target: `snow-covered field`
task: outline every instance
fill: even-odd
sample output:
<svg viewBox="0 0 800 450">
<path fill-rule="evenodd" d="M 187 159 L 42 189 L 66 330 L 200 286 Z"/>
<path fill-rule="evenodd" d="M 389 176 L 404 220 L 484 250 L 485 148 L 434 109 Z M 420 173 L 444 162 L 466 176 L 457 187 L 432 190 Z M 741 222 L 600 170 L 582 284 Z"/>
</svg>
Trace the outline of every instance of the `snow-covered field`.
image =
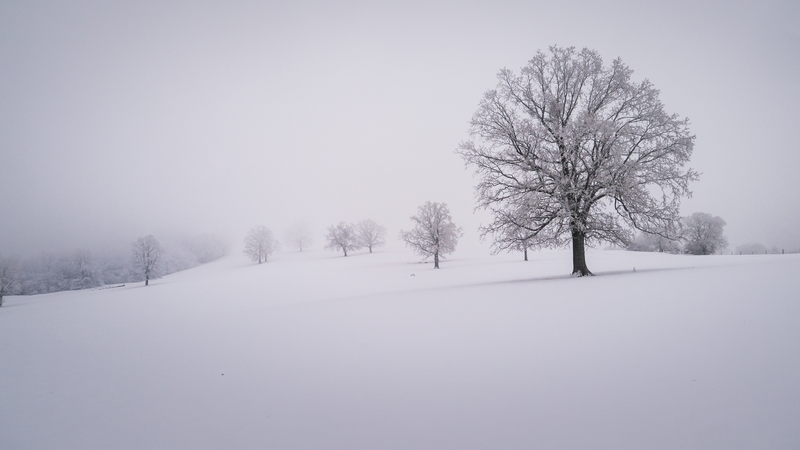
<svg viewBox="0 0 800 450">
<path fill-rule="evenodd" d="M 527 263 L 517 254 L 491 257 L 458 253 L 436 270 L 404 250 L 342 256 L 320 251 L 280 254 L 266 264 L 254 265 L 238 255 L 160 279 L 147 288 L 139 284 L 109 289 L 8 298 L 0 313 L 0 449 L 798 449 L 800 440 L 800 255 L 699 257 L 592 250 L 586 258 L 597 277 L 570 279 L 571 255 L 566 251 L 532 253 Z"/>
</svg>

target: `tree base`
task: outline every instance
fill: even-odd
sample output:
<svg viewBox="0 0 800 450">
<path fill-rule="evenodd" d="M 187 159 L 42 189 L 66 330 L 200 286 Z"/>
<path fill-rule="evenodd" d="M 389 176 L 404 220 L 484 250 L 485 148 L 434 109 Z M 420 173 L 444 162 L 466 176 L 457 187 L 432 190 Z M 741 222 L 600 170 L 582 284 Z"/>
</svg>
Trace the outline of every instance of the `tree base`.
<svg viewBox="0 0 800 450">
<path fill-rule="evenodd" d="M 594 275 L 588 268 L 586 264 L 585 253 L 585 234 L 573 228 L 572 235 L 573 261 L 573 270 L 571 275 L 574 277 L 592 276 Z"/>
<path fill-rule="evenodd" d="M 594 276 L 592 272 L 587 269 L 581 270 L 576 269 L 572 272 L 571 276 L 573 277 Z"/>
</svg>

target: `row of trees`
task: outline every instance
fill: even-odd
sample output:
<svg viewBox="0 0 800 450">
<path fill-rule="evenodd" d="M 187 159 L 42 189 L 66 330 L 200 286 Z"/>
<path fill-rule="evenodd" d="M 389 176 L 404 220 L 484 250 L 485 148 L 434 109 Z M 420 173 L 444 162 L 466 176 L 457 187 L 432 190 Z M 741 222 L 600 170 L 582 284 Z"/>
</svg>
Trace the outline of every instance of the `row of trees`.
<svg viewBox="0 0 800 450">
<path fill-rule="evenodd" d="M 426 258 L 432 257 L 434 261 L 434 268 L 439 269 L 439 260 L 455 250 L 458 240 L 463 234 L 463 230 L 456 226 L 445 203 L 427 202 L 418 208 L 417 215 L 410 217 L 415 226 L 408 231 L 400 231 L 399 238 L 416 252 Z M 342 252 L 346 258 L 350 252 L 366 247 L 372 254 L 373 249 L 386 245 L 386 228 L 371 219 L 366 219 L 356 223 L 341 222 L 327 228 L 325 248 Z M 279 243 L 268 228 L 261 226 L 256 226 L 247 233 L 244 242 L 244 253 L 254 261 L 259 263 L 266 262 L 269 256 L 279 247 Z M 304 243 L 308 243 L 311 237 L 306 233 L 295 233 L 292 237 L 302 234 Z M 298 239 L 292 239 L 302 252 L 303 246 Z"/>
<path fill-rule="evenodd" d="M 338 251 L 342 251 L 346 257 L 348 252 L 366 247 L 372 253 L 373 249 L 385 245 L 386 229 L 373 220 L 367 219 L 352 225 L 344 222 L 329 227 L 326 236 L 326 247 Z M 256 226 L 249 231 L 244 240 L 244 253 L 250 258 L 260 264 L 267 261 L 270 255 L 280 247 L 280 243 L 266 226 Z M 303 224 L 296 224 L 286 232 L 286 242 L 301 252 L 309 246 L 313 240 L 308 228 Z"/>
<path fill-rule="evenodd" d="M 380 247 L 385 245 L 386 233 L 385 227 L 370 219 L 366 219 L 354 224 L 343 222 L 329 226 L 325 237 L 326 243 L 325 248 L 343 252 L 344 256 L 347 256 L 348 251 L 353 251 L 362 248 L 368 248 L 371 254 L 374 248 Z"/>
<path fill-rule="evenodd" d="M 499 71 L 497 87 L 485 93 L 470 123 L 470 138 L 459 145 L 458 151 L 467 166 L 473 168 L 480 179 L 476 189 L 478 207 L 492 212 L 493 222 L 481 228 L 481 236 L 491 238 L 496 249 L 521 250 L 527 255 L 527 248 L 572 246 L 574 276 L 593 275 L 586 264 L 585 245 L 604 242 L 625 246 L 633 242 L 637 231 L 658 238 L 659 247 L 684 239 L 688 253 L 709 254 L 728 244 L 720 234 L 725 222 L 718 218 L 692 225 L 694 214 L 683 224 L 679 213 L 681 198 L 690 196 L 689 183 L 700 175 L 688 167 L 696 137 L 690 133 L 688 119 L 667 112 L 659 98 L 659 91 L 647 80 L 633 81 L 633 71 L 618 58 L 606 66 L 596 50 L 552 47 L 547 55 L 540 50 L 518 73 L 505 69 Z M 400 234 L 401 240 L 424 256 L 433 258 L 438 269 L 438 259 L 454 248 L 462 231 L 453 224 L 445 205 L 427 202 L 413 218 L 414 229 Z M 328 228 L 325 246 L 345 253 L 366 246 L 372 249 L 379 241 L 368 244 L 358 227 L 343 222 Z M 259 262 L 266 259 L 278 244 L 271 245 L 272 235 L 256 229 L 253 242 L 246 238 L 246 253 Z M 304 238 L 295 241 L 301 250 L 309 244 Z M 718 231 L 720 238 L 715 241 L 703 237 Z"/>
<path fill-rule="evenodd" d="M 275 238 L 271 230 L 265 226 L 259 225 L 249 230 L 244 240 L 244 253 L 250 258 L 260 264 L 267 261 L 268 257 L 281 246 L 280 242 Z M 284 242 L 289 246 L 302 252 L 310 247 L 313 243 L 313 235 L 308 226 L 302 222 L 297 222 L 287 229 L 284 236 Z"/>
<path fill-rule="evenodd" d="M 572 245 L 574 276 L 592 275 L 585 257 L 585 245 L 604 242 L 632 248 L 710 254 L 728 246 L 722 231 L 725 221 L 702 212 L 683 219 L 679 214 L 681 198 L 692 196 L 688 185 L 700 175 L 687 166 L 694 148 L 695 136 L 690 132 L 688 119 L 666 112 L 656 88 L 647 80 L 633 81 L 633 71 L 618 58 L 607 65 L 595 50 L 551 47 L 548 54 L 540 51 L 517 73 L 506 69 L 499 71 L 497 87 L 485 93 L 470 123 L 470 138 L 459 145 L 458 151 L 467 166 L 473 168 L 480 179 L 476 189 L 479 207 L 492 213 L 493 221 L 480 229 L 481 236 L 491 238 L 494 251 L 521 250 L 527 259 L 527 249 Z M 427 202 L 412 219 L 415 228 L 400 233 L 400 239 L 425 257 L 433 257 L 437 269 L 440 257 L 454 250 L 462 231 L 453 224 L 445 204 Z M 356 225 L 343 222 L 328 228 L 325 247 L 347 254 L 354 249 L 382 245 L 385 233 L 382 227 L 376 236 L 365 234 L 363 222 Z M 266 259 L 271 245 L 252 244 L 248 254 L 259 262 Z"/>
<path fill-rule="evenodd" d="M 5 273 L 4 278 L 6 284 L 5 295 L 12 293 L 27 295 L 90 288 L 103 285 L 106 279 L 116 280 L 118 269 L 113 257 L 95 258 L 88 250 L 77 250 L 66 254 L 43 253 L 39 256 L 30 258 L 8 257 L 1 258 Z"/>
<path fill-rule="evenodd" d="M 455 225 L 446 204 L 428 201 L 418 208 L 418 213 L 410 218 L 415 225 L 408 231 L 400 230 L 399 237 L 406 245 L 425 258 L 433 258 L 435 270 L 439 268 L 439 260 L 455 250 L 459 239 L 463 234 L 463 230 Z M 385 245 L 386 228 L 369 219 L 355 224 L 350 224 L 343 222 L 329 227 L 326 237 L 327 244 L 326 248 L 342 252 L 346 257 L 348 251 L 366 247 L 372 253 L 373 248 Z"/>
<path fill-rule="evenodd" d="M 147 285 L 151 279 L 170 273 L 196 266 L 218 258 L 227 253 L 228 244 L 222 237 L 211 235 L 200 235 L 192 237 L 185 237 L 169 241 L 167 246 L 163 247 L 153 236 L 139 237 L 131 246 L 131 252 L 126 254 L 113 252 L 96 256 L 89 251 L 81 249 L 66 254 L 43 253 L 35 257 L 25 258 L 0 256 L 0 296 L 11 295 L 29 295 L 92 288 L 110 284 L 144 281 Z"/>
</svg>

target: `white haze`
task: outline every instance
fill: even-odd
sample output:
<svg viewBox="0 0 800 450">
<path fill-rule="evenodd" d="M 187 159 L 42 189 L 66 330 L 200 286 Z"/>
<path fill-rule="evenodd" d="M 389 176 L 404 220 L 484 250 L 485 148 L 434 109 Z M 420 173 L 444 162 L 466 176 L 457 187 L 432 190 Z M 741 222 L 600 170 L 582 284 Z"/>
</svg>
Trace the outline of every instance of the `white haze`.
<svg viewBox="0 0 800 450">
<path fill-rule="evenodd" d="M 57 2 L 5 1 L 0 10 L 0 252 L 27 254 L 53 248 L 126 248 L 135 237 L 147 234 L 221 232 L 238 241 L 251 226 L 264 223 L 280 236 L 287 225 L 305 219 L 320 237 L 328 224 L 371 218 L 387 226 L 391 241 L 424 200 L 448 202 L 456 223 L 467 231 L 461 245 L 478 246 L 477 227 L 487 217 L 472 212 L 474 179 L 454 152 L 483 93 L 495 86 L 498 69 L 519 69 L 536 51 L 554 45 L 596 48 L 607 61 L 620 56 L 634 71 L 636 79 L 649 78 L 659 90 L 667 111 L 690 118 L 697 139 L 692 166 L 703 173 L 682 213 L 705 211 L 725 218 L 731 247 L 750 241 L 792 249 L 800 247 L 797 170 L 800 156 L 792 133 L 800 119 L 800 43 L 798 3 L 787 1 L 745 2 L 413 2 Z"/>
</svg>

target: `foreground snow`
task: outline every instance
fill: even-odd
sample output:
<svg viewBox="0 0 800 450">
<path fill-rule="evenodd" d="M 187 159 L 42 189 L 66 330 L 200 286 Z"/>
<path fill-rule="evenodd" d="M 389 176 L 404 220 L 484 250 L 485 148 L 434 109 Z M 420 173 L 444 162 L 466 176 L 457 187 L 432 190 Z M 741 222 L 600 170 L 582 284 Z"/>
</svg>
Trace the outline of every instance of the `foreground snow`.
<svg viewBox="0 0 800 450">
<path fill-rule="evenodd" d="M 575 279 L 563 276 L 572 269 L 569 252 L 535 252 L 526 264 L 517 254 L 492 257 L 457 255 L 436 271 L 406 252 L 383 252 L 344 258 L 321 252 L 283 254 L 266 264 L 254 265 L 236 256 L 157 280 L 147 289 L 140 284 L 111 289 L 8 298 L 0 313 L 0 448 L 150 449 L 257 448 L 308 449 L 477 449 L 493 448 L 668 449 L 800 448 L 800 288 L 798 255 L 697 257 L 610 251 L 590 251 L 587 262 L 597 277 Z"/>
</svg>

